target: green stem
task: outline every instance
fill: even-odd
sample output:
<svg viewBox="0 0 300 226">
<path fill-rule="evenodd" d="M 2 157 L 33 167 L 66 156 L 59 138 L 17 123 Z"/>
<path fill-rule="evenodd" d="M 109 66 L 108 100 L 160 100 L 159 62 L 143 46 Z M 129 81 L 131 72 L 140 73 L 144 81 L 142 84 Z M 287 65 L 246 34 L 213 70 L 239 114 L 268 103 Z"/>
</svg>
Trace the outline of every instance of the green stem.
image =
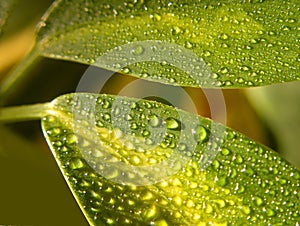
<svg viewBox="0 0 300 226">
<path fill-rule="evenodd" d="M 41 119 L 50 109 L 50 103 L 44 103 L 40 104 L 26 105 L 22 106 L 10 107 L 0 108 L 0 123 L 5 122 L 13 122 L 24 121 Z"/>
<path fill-rule="evenodd" d="M 16 90 L 28 76 L 31 76 L 29 74 L 23 73 L 28 69 L 30 65 L 32 65 L 38 61 L 38 50 L 35 46 L 31 51 L 25 58 L 25 59 L 20 62 L 15 69 L 13 69 L 12 73 L 7 76 L 0 85 L 0 98 L 1 96 L 0 103 L 3 105 L 8 97 L 10 96 L 12 92 Z"/>
</svg>

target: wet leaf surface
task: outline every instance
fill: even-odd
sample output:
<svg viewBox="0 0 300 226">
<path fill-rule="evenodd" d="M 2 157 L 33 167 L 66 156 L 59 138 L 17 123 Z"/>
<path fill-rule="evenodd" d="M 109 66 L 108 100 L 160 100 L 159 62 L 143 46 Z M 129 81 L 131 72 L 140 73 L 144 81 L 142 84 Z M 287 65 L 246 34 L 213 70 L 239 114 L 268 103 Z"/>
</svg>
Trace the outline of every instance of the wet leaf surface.
<svg viewBox="0 0 300 226">
<path fill-rule="evenodd" d="M 174 85 L 204 87 L 240 87 L 259 86 L 290 81 L 299 80 L 299 13 L 297 1 L 268 1 L 198 1 L 194 2 L 183 0 L 174 2 L 170 1 L 108 1 L 104 2 L 76 0 L 70 1 L 61 0 L 55 3 L 45 16 L 40 25 L 38 36 L 41 52 L 44 56 L 95 65 L 108 69 L 155 81 Z"/>
<path fill-rule="evenodd" d="M 76 199 L 91 225 L 218 225 L 299 225 L 300 195 L 299 197 L 300 175 L 299 171 L 284 160 L 275 152 L 230 129 L 209 120 L 157 102 L 115 96 L 77 93 L 62 96 L 54 100 L 50 111 L 42 120 L 44 134 L 62 172 Z"/>
</svg>

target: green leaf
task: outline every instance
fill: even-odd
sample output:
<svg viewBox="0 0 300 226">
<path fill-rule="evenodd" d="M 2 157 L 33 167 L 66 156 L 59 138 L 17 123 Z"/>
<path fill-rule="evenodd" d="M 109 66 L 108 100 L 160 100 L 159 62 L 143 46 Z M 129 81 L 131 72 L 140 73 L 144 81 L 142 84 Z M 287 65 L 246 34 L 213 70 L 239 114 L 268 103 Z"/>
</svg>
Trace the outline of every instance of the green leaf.
<svg viewBox="0 0 300 226">
<path fill-rule="evenodd" d="M 77 93 L 61 96 L 51 102 L 51 108 L 41 122 L 44 134 L 62 172 L 75 197 L 91 225 L 262 225 L 298 225 L 300 221 L 300 195 L 299 191 L 300 181 L 300 172 L 284 160 L 275 152 L 230 129 L 209 120 L 157 102 L 115 96 Z"/>
<path fill-rule="evenodd" d="M 93 64 L 104 68 L 163 83 L 185 86 L 208 87 L 236 87 L 259 86 L 290 81 L 299 80 L 299 13 L 297 1 L 293 0 L 283 2 L 278 0 L 274 1 L 197 1 L 193 2 L 185 0 L 175 1 L 111 1 L 61 0 L 55 2 L 41 22 L 38 37 L 42 54 L 48 57 L 74 61 L 87 64 Z"/>
<path fill-rule="evenodd" d="M 280 84 L 273 86 L 256 88 L 247 90 L 246 94 L 256 111 L 266 123 L 273 133 L 276 138 L 278 149 L 283 157 L 290 160 L 294 165 L 300 168 L 299 144 L 300 124 L 300 107 L 299 103 L 300 95 L 300 83 L 296 82 L 294 83 L 284 84 Z"/>
</svg>

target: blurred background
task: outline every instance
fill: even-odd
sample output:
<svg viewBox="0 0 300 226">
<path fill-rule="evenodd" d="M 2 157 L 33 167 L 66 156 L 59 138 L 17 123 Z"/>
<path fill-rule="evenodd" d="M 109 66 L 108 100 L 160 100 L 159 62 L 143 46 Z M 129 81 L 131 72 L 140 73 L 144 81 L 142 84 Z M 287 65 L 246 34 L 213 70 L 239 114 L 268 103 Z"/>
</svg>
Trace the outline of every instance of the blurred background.
<svg viewBox="0 0 300 226">
<path fill-rule="evenodd" d="M 43 137 L 39 121 L 32 121 L 0 125 L 0 225 L 88 225 L 78 206 L 69 190 Z M 220 109 L 220 114 L 226 110 L 226 125 L 279 152 L 283 157 L 300 169 L 300 82 L 287 83 L 258 88 L 222 90 L 225 99 L 226 109 Z M 42 15 L 51 4 L 53 0 L 0 0 L 0 27 L 4 24 L 4 28 L 0 30 L 0 83 L 4 81 L 33 46 L 35 37 L 35 27 Z M 29 75 L 22 85 L 4 100 L 0 100 L 8 106 L 44 102 L 48 102 L 61 94 L 74 92 L 81 78 L 88 66 L 75 63 L 44 58 L 40 59 L 26 71 Z M 168 86 L 144 81 L 137 89 L 123 90 L 137 79 L 126 75 L 114 74 L 105 85 L 101 93 L 119 94 L 122 90 L 122 95 L 135 96 L 143 96 L 144 87 L 151 88 L 157 92 L 158 100 L 163 99 L 164 92 L 169 89 L 176 94 L 176 100 L 172 105 L 194 113 L 194 106 L 197 114 L 206 117 L 211 117 L 211 111 L 205 93 L 216 91 L 193 88 L 181 88 L 177 87 L 168 88 Z M 186 104 L 186 93 L 190 96 L 193 102 L 192 108 Z"/>
</svg>

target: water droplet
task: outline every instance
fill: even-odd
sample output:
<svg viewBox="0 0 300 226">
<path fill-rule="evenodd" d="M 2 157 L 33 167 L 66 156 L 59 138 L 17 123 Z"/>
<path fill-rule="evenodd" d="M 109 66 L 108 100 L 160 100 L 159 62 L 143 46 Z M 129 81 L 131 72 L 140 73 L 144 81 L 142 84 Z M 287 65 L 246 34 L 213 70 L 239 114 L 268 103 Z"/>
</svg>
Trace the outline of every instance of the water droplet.
<svg viewBox="0 0 300 226">
<path fill-rule="evenodd" d="M 69 134 L 66 138 L 66 143 L 70 145 L 73 144 L 74 144 L 78 142 L 78 137 L 74 134 Z"/>
<path fill-rule="evenodd" d="M 47 130 L 47 134 L 52 137 L 58 136 L 61 132 L 62 132 L 60 128 L 53 128 L 49 130 Z"/>
<path fill-rule="evenodd" d="M 143 46 L 139 45 L 136 46 L 132 49 L 132 53 L 135 55 L 142 55 L 143 54 L 145 50 Z"/>
<path fill-rule="evenodd" d="M 217 200 L 216 201 L 216 202 L 219 206 L 220 208 L 224 208 L 226 205 L 225 201 L 223 199 L 219 199 Z"/>
<path fill-rule="evenodd" d="M 84 167 L 84 163 L 80 160 L 82 159 L 76 158 L 75 158 L 71 160 L 70 164 L 70 168 L 74 170 L 76 169 L 80 169 L 80 168 Z"/>
<path fill-rule="evenodd" d="M 250 38 L 250 41 L 252 44 L 256 44 L 260 41 L 257 39 L 252 38 L 251 40 Z"/>
<path fill-rule="evenodd" d="M 251 69 L 249 66 L 243 65 L 241 67 L 242 72 L 243 71 L 250 71 Z"/>
<path fill-rule="evenodd" d="M 104 100 L 102 103 L 102 107 L 106 109 L 110 108 L 111 107 L 111 103 L 107 100 Z"/>
<path fill-rule="evenodd" d="M 110 114 L 106 113 L 103 115 L 103 119 L 106 121 L 110 121 L 111 117 Z"/>
<path fill-rule="evenodd" d="M 170 78 L 169 81 L 171 83 L 175 83 L 176 81 L 176 79 L 174 78 Z"/>
<path fill-rule="evenodd" d="M 286 22 L 291 23 L 291 24 L 296 22 L 297 20 L 293 18 L 290 18 L 286 20 Z"/>
<path fill-rule="evenodd" d="M 266 212 L 267 216 L 270 217 L 275 215 L 275 211 L 274 211 L 271 209 L 267 209 Z"/>
<path fill-rule="evenodd" d="M 181 30 L 178 26 L 174 26 L 171 30 L 173 35 L 176 35 L 180 33 L 181 31 Z"/>
<path fill-rule="evenodd" d="M 236 188 L 234 189 L 236 189 L 238 194 L 241 194 L 245 192 L 245 187 L 242 185 L 241 184 L 237 184 Z"/>
<path fill-rule="evenodd" d="M 239 78 L 238 77 L 236 81 L 241 84 L 245 82 L 244 78 L 240 77 Z"/>
<path fill-rule="evenodd" d="M 192 188 L 193 189 L 198 187 L 198 184 L 195 182 L 190 182 L 190 188 Z"/>
<path fill-rule="evenodd" d="M 140 75 L 144 78 L 150 77 L 148 76 L 151 76 L 147 73 L 145 72 Z"/>
<path fill-rule="evenodd" d="M 249 215 L 251 213 L 251 209 L 247 206 L 242 206 L 241 209 L 243 213 Z"/>
<path fill-rule="evenodd" d="M 186 201 L 186 206 L 190 208 L 193 208 L 195 205 L 195 203 L 190 199 Z"/>
<path fill-rule="evenodd" d="M 134 155 L 130 157 L 130 163 L 134 165 L 139 165 L 141 162 L 141 160 L 138 156 Z"/>
<path fill-rule="evenodd" d="M 134 122 L 132 124 L 131 122 L 130 128 L 133 130 L 137 130 L 138 128 L 138 124 Z"/>
<path fill-rule="evenodd" d="M 154 197 L 154 195 L 149 191 L 146 192 L 146 193 L 142 195 L 141 200 L 145 201 L 148 200 L 152 200 Z"/>
<path fill-rule="evenodd" d="M 181 151 L 185 151 L 187 149 L 187 145 L 183 143 L 179 143 L 181 144 L 178 144 L 178 150 Z"/>
<path fill-rule="evenodd" d="M 173 186 L 181 187 L 182 186 L 182 182 L 177 178 L 174 178 L 172 182 Z"/>
<path fill-rule="evenodd" d="M 81 183 L 79 183 L 80 186 L 84 188 L 90 187 L 91 185 L 92 184 L 86 181 L 87 180 L 82 180 Z"/>
<path fill-rule="evenodd" d="M 199 129 L 198 127 L 196 134 L 195 132 L 195 137 L 196 141 L 197 141 L 201 143 L 202 143 L 207 139 L 208 135 L 207 131 L 203 126 L 199 126 Z"/>
<path fill-rule="evenodd" d="M 237 155 L 236 157 L 235 155 L 235 162 L 239 164 L 243 163 L 244 160 L 243 159 L 241 155 Z"/>
<path fill-rule="evenodd" d="M 205 208 L 205 212 L 209 214 L 213 212 L 213 207 L 209 204 L 207 204 Z"/>
<path fill-rule="evenodd" d="M 247 166 L 246 171 L 246 172 L 249 176 L 253 176 L 255 172 L 254 171 L 251 167 Z"/>
<path fill-rule="evenodd" d="M 273 36 L 277 34 L 273 31 L 269 31 L 268 34 L 269 36 Z"/>
<path fill-rule="evenodd" d="M 57 141 L 53 142 L 53 145 L 57 147 L 61 147 L 63 144 L 63 142 L 59 140 L 60 141 Z"/>
<path fill-rule="evenodd" d="M 217 179 L 217 183 L 218 185 L 223 187 L 224 186 L 227 184 L 227 178 L 225 177 L 220 177 Z"/>
<path fill-rule="evenodd" d="M 224 33 L 219 35 L 219 39 L 226 40 L 230 37 L 226 34 Z"/>
<path fill-rule="evenodd" d="M 223 148 L 221 152 L 223 154 L 221 155 L 227 156 L 231 154 L 231 151 L 229 149 L 225 148 Z"/>
<path fill-rule="evenodd" d="M 160 118 L 156 115 L 152 114 L 154 115 L 150 115 L 149 118 L 149 125 L 152 127 L 158 127 L 160 124 Z"/>
<path fill-rule="evenodd" d="M 160 21 L 162 19 L 160 15 L 156 13 L 152 15 L 153 19 L 157 20 L 155 21 Z"/>
<path fill-rule="evenodd" d="M 187 41 L 185 42 L 185 46 L 187 49 L 191 49 L 193 46 L 193 44 L 191 42 Z"/>
<path fill-rule="evenodd" d="M 110 218 L 109 217 L 106 221 L 107 224 L 111 225 L 115 223 L 116 222 L 112 219 Z"/>
<path fill-rule="evenodd" d="M 168 223 L 163 219 L 159 220 L 158 220 L 154 222 L 150 222 L 152 223 L 149 225 L 153 226 L 151 225 L 156 226 L 168 226 Z"/>
<path fill-rule="evenodd" d="M 168 129 L 175 130 L 180 130 L 181 128 L 181 122 L 179 120 L 172 118 L 167 118 L 166 121 L 166 126 Z"/>
<path fill-rule="evenodd" d="M 144 137 L 148 137 L 150 134 L 150 132 L 149 131 L 145 129 L 146 130 L 143 130 L 142 134 Z"/>
<path fill-rule="evenodd" d="M 206 50 L 204 51 L 203 52 L 203 56 L 207 57 L 211 56 L 211 52 L 207 50 Z"/>
<path fill-rule="evenodd" d="M 220 69 L 220 72 L 223 74 L 227 74 L 228 72 L 228 68 L 224 67 Z"/>
<path fill-rule="evenodd" d="M 220 165 L 219 161 L 215 160 L 214 160 L 212 164 L 212 165 L 215 171 L 216 170 L 220 167 Z"/>
<path fill-rule="evenodd" d="M 132 71 L 128 68 L 126 67 L 122 69 L 122 72 L 126 74 L 130 73 Z"/>
<path fill-rule="evenodd" d="M 263 199 L 257 196 L 255 198 L 255 203 L 258 207 L 259 206 L 263 205 Z"/>
<path fill-rule="evenodd" d="M 231 81 L 227 80 L 225 82 L 225 86 L 232 86 L 233 84 Z"/>
<path fill-rule="evenodd" d="M 230 176 L 231 178 L 235 178 L 237 175 L 237 170 L 233 168 L 233 169 L 230 170 Z"/>
<path fill-rule="evenodd" d="M 145 211 L 144 216 L 147 220 L 152 219 L 156 217 L 157 217 L 158 213 L 159 212 L 157 207 L 154 205 L 153 204 L 150 208 Z"/>
<path fill-rule="evenodd" d="M 181 206 L 182 204 L 182 200 L 180 196 L 174 196 L 172 199 L 172 200 L 174 203 L 175 204 L 178 206 Z"/>
<path fill-rule="evenodd" d="M 287 182 L 287 180 L 285 179 L 281 179 L 280 182 L 281 185 L 285 185 Z"/>
</svg>

